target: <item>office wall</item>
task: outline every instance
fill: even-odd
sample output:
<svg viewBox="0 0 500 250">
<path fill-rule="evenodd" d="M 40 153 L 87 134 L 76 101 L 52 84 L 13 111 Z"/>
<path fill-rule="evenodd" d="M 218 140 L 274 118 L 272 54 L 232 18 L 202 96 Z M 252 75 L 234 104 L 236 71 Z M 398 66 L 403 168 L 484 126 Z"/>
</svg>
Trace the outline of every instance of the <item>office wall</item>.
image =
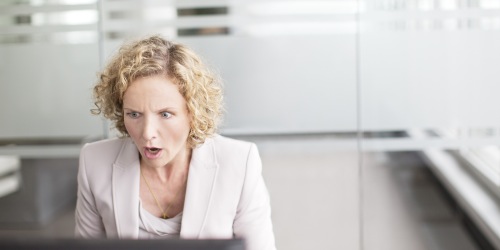
<svg viewBox="0 0 500 250">
<path fill-rule="evenodd" d="M 97 13 L 95 3 L 79 3 L 71 5 L 64 1 L 3 1 L 0 7 L 2 17 L 0 21 L 0 111 L 2 115 L 0 122 L 0 140 L 56 140 L 72 138 L 79 140 L 85 137 L 103 136 L 103 126 L 100 118 L 89 115 L 92 107 L 91 90 L 96 78 L 96 73 L 99 69 L 99 50 L 96 27 Z"/>
<path fill-rule="evenodd" d="M 390 16 L 386 22 L 396 23 L 400 22 L 404 24 L 403 28 L 394 28 L 372 27 L 360 35 L 360 62 L 363 129 L 369 131 L 394 130 L 464 127 L 482 128 L 497 127 L 500 122 L 500 116 L 496 115 L 500 110 L 500 100 L 496 94 L 500 89 L 498 82 L 500 73 L 497 69 L 500 56 L 500 48 L 496 45 L 500 40 L 500 23 L 493 29 L 485 25 L 471 26 L 444 26 L 449 17 L 457 20 L 470 19 L 472 23 L 479 18 L 473 9 L 456 13 L 441 10 L 427 11 L 419 11 L 415 16 L 415 10 L 405 9 L 396 12 L 397 16 Z M 428 22 L 437 23 L 427 28 L 409 25 L 416 20 L 421 23 Z M 382 22 L 367 12 L 366 22 L 377 24 Z M 439 14 L 439 18 L 433 17 Z"/>
<path fill-rule="evenodd" d="M 213 1 L 195 4 L 185 3 L 152 2 L 136 3 L 129 1 L 121 1 L 128 6 L 121 6 L 105 1 L 103 8 L 105 13 L 128 12 L 131 7 L 142 10 L 122 18 L 109 17 L 104 19 L 104 32 L 117 35 L 111 39 L 106 39 L 104 52 L 107 59 L 125 41 L 148 34 L 159 32 L 179 42 L 186 44 L 198 52 L 215 71 L 219 72 L 224 83 L 226 110 L 222 132 L 228 134 L 238 134 L 336 132 L 352 131 L 356 129 L 356 54 L 354 1 L 331 1 L 319 6 L 314 3 L 269 2 L 263 1 Z M 171 17 L 154 15 L 162 11 L 167 14 L 173 12 Z M 182 14 L 189 10 L 195 14 Z M 212 14 L 201 14 L 205 12 L 216 11 Z M 207 35 L 212 30 L 220 32 Z M 192 30 L 190 34 L 184 34 L 186 30 Z M 127 30 L 122 26 L 132 27 Z M 286 8 L 291 4 L 293 8 Z"/>
<path fill-rule="evenodd" d="M 227 112 L 223 132 L 230 133 L 295 133 L 352 131 L 356 129 L 355 43 L 353 34 L 320 35 L 303 36 L 253 37 L 240 36 L 207 40 L 193 39 L 182 39 L 201 52 L 220 72 L 224 80 Z"/>
<path fill-rule="evenodd" d="M 68 44 L 2 44 L 0 48 L 0 112 L 3 116 L 0 120 L 0 138 L 7 139 L 38 139 L 79 138 L 102 135 L 102 126 L 100 118 L 90 116 L 90 109 L 94 107 L 91 98 L 92 85 L 95 81 L 98 68 L 98 53 L 97 44 L 72 45 Z"/>
<path fill-rule="evenodd" d="M 162 1 L 81 1 L 70 4 L 55 1 L 41 5 L 8 6 L 3 9 L 12 19 L 0 32 L 3 37 L 1 78 L 2 110 L 4 116 L 0 138 L 51 137 L 80 137 L 88 135 L 94 136 L 103 134 L 101 121 L 87 114 L 92 105 L 90 90 L 95 81 L 100 59 L 104 63 L 121 43 L 147 34 L 160 33 L 176 41 L 186 43 L 201 54 L 214 69 L 219 72 L 224 82 L 227 114 L 224 120 L 222 132 L 230 134 L 331 132 L 356 130 L 355 16 L 352 12 L 354 1 L 348 1 L 352 5 L 345 7 L 345 1 L 328 3 L 321 9 L 305 2 L 288 11 L 285 3 L 212 1 L 202 4 Z M 200 8 L 210 10 L 223 8 L 221 12 L 212 15 L 195 14 Z M 206 36 L 206 30 L 219 29 L 228 31 Z M 99 43 L 98 28 L 102 28 L 102 43 Z M 190 9 L 194 14 L 183 14 Z M 29 74 L 24 74 L 23 69 L 29 69 Z M 277 14 L 268 10 L 278 10 Z"/>
<path fill-rule="evenodd" d="M 192 47 L 219 73 L 224 81 L 227 112 L 221 132 L 229 134 L 307 133 L 316 132 L 356 132 L 358 123 L 364 131 L 384 131 L 444 128 L 492 128 L 499 123 L 498 109 L 500 100 L 496 97 L 499 74 L 496 66 L 500 52 L 496 45 L 499 38 L 498 1 L 364 1 L 358 6 L 356 1 L 311 2 L 212 1 L 201 4 L 160 1 L 81 1 L 68 4 L 63 1 L 47 2 L 41 5 L 2 6 L 4 14 L 0 31 L 0 92 L 2 113 L 0 138 L 69 137 L 99 136 L 104 134 L 102 121 L 88 114 L 93 105 L 90 92 L 100 66 L 123 42 L 148 34 L 159 33 Z"/>
</svg>

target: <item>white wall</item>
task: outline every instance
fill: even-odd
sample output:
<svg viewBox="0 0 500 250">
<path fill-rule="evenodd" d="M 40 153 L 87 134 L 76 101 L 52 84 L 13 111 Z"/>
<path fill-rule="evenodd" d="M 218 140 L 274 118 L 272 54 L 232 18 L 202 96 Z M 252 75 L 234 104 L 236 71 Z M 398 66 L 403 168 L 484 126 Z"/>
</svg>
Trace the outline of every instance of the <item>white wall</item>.
<svg viewBox="0 0 500 250">
<path fill-rule="evenodd" d="M 0 138 L 42 138 L 81 137 L 102 135 L 102 121 L 97 117 L 91 117 L 90 110 L 93 106 L 91 95 L 92 86 L 96 80 L 96 72 L 98 68 L 98 50 L 96 44 L 82 44 L 76 45 L 64 44 L 60 45 L 52 44 L 1 44 L 0 49 Z"/>
</svg>

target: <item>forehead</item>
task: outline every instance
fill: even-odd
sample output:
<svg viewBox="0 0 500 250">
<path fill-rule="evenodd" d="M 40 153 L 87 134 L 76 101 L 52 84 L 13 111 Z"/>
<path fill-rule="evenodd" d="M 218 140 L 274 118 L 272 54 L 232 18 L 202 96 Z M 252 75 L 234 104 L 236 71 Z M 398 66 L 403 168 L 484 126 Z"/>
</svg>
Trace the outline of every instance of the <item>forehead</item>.
<svg viewBox="0 0 500 250">
<path fill-rule="evenodd" d="M 166 76 L 159 75 L 157 76 L 143 77 L 135 80 L 131 83 L 125 92 L 123 98 L 124 106 L 130 105 L 135 106 L 142 107 L 146 106 L 151 107 L 159 107 L 167 105 L 174 107 L 185 106 L 185 99 L 179 91 L 178 85 L 176 84 Z"/>
</svg>

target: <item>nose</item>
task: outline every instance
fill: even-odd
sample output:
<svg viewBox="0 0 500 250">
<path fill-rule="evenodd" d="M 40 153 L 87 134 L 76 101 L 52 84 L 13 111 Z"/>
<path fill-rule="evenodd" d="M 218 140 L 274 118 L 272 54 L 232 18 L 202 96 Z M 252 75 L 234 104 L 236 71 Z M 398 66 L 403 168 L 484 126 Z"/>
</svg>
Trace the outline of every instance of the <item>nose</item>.
<svg viewBox="0 0 500 250">
<path fill-rule="evenodd" d="M 158 125 L 156 120 L 152 117 L 145 117 L 142 132 L 142 136 L 145 141 L 150 141 L 158 137 Z"/>
</svg>

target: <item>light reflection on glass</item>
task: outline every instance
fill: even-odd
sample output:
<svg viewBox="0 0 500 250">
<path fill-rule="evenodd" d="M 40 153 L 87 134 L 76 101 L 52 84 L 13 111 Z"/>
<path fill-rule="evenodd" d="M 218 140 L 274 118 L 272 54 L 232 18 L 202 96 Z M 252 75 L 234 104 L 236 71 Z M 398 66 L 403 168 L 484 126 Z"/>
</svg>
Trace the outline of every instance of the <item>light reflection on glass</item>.
<svg viewBox="0 0 500 250">
<path fill-rule="evenodd" d="M 177 11 L 175 7 L 160 7 L 158 8 L 147 8 L 142 11 L 144 18 L 144 20 L 151 21 L 161 21 L 172 20 L 177 18 Z"/>
<path fill-rule="evenodd" d="M 34 13 L 32 16 L 32 25 L 36 26 L 47 25 L 74 25 L 93 24 L 97 23 L 98 19 L 98 14 L 96 10 L 76 10 L 72 11 L 67 11 L 51 13 Z"/>
<path fill-rule="evenodd" d="M 41 5 L 73 5 L 88 4 L 92 4 L 97 2 L 99 0 L 29 0 L 28 2 L 32 5 L 38 6 Z"/>
<path fill-rule="evenodd" d="M 24 44 L 28 43 L 33 44 L 37 43 L 38 44 L 42 43 L 55 44 L 89 44 L 97 42 L 97 31 L 76 31 L 62 32 L 46 33 L 20 34 L 4 35 L 0 35 L 0 44 Z"/>
<path fill-rule="evenodd" d="M 244 29 L 244 33 L 253 36 L 269 36 L 292 35 L 297 35 L 330 34 L 347 33 L 352 34 L 356 32 L 356 24 L 353 20 L 352 22 L 293 22 L 281 23 L 277 22 L 261 24 L 250 25 Z"/>
<path fill-rule="evenodd" d="M 357 2 L 351 1 L 282 1 L 278 2 L 274 2 L 254 3 L 247 5 L 246 10 L 247 8 L 248 13 L 256 15 L 296 15 L 313 14 L 317 15 L 330 14 L 355 14 L 357 11 Z"/>
</svg>

